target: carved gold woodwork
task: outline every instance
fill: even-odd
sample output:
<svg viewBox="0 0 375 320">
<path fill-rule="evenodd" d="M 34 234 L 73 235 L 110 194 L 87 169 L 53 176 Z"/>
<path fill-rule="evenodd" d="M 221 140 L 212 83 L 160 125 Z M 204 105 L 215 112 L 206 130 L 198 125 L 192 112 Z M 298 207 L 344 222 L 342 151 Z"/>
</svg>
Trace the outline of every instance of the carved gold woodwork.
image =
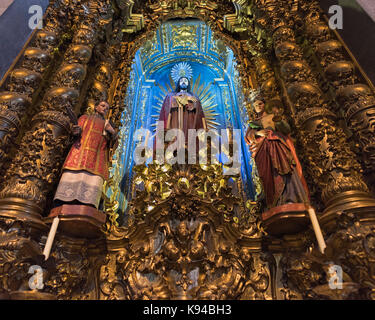
<svg viewBox="0 0 375 320">
<path fill-rule="evenodd" d="M 280 263 L 280 268 L 283 274 L 283 283 L 287 285 L 284 293 L 286 299 L 342 300 L 373 300 L 375 291 L 374 272 L 373 266 L 375 245 L 374 244 L 374 229 L 373 224 L 367 224 L 362 221 L 355 214 L 347 213 L 343 213 L 336 221 L 338 230 L 326 239 L 327 245 L 325 256 L 313 250 L 303 254 L 296 252 L 290 252 L 282 256 Z M 342 268 L 342 277 L 343 281 L 341 289 L 331 290 L 330 283 L 333 268 L 338 266 Z"/>
<path fill-rule="evenodd" d="M 262 232 L 259 228 L 259 215 L 247 209 L 241 198 L 230 185 L 229 176 L 223 176 L 221 165 L 172 166 L 152 164 L 148 166 L 136 166 L 134 181 L 136 188 L 126 227 L 116 227 L 112 225 L 108 228 L 107 245 L 109 249 L 106 264 L 102 266 L 100 278 L 101 299 L 262 299 L 271 299 L 270 276 L 268 262 L 260 252 Z"/>
<path fill-rule="evenodd" d="M 6 74 L 1 82 L 0 105 L 2 112 L 0 123 L 2 139 L 0 150 L 0 160 L 1 176 L 4 176 L 6 165 L 9 160 L 9 153 L 22 126 L 28 116 L 32 116 L 35 111 L 30 109 L 31 105 L 35 102 L 37 97 L 41 90 L 42 82 L 47 79 L 52 68 L 58 57 L 58 51 L 62 47 L 66 40 L 72 12 L 70 2 L 57 0 L 52 2 L 46 12 L 44 19 L 44 27 L 40 30 L 36 30 L 33 35 L 31 41 L 24 50 L 23 54 L 14 67 L 12 66 Z"/>
<path fill-rule="evenodd" d="M 301 7 L 305 12 L 306 19 L 303 19 L 305 23 L 305 33 L 310 43 L 315 54 L 314 61 L 320 68 L 317 68 L 325 78 L 329 88 L 333 89 L 333 99 L 337 100 L 332 106 L 334 112 L 343 116 L 349 129 L 351 130 L 357 143 L 356 151 L 364 167 L 366 176 L 372 185 L 375 181 L 374 171 L 375 167 L 375 132 L 373 126 L 375 111 L 375 94 L 373 90 L 364 80 L 357 67 L 358 65 L 356 61 L 352 61 L 344 48 L 345 44 L 341 43 L 334 33 L 328 26 L 321 15 L 320 9 L 317 5 L 316 1 L 303 2 Z"/>
<path fill-rule="evenodd" d="M 254 55 L 253 61 L 256 71 L 257 81 L 259 84 L 260 94 L 267 100 L 280 99 L 280 92 L 274 72 L 271 66 L 269 58 L 261 54 Z"/>
<path fill-rule="evenodd" d="M 107 37 L 105 42 L 100 44 L 98 58 L 99 62 L 96 66 L 95 74 L 94 75 L 87 94 L 86 107 L 86 112 L 94 112 L 95 103 L 101 100 L 109 100 L 110 105 L 113 101 L 113 94 L 114 88 L 119 77 L 119 69 L 115 74 L 113 70 L 119 68 L 121 56 L 121 42 L 123 34 L 123 30 L 122 28 L 124 24 L 122 21 L 118 21 L 114 24 L 113 31 L 113 36 L 108 38 Z M 113 114 L 113 108 L 111 108 L 111 114 Z"/>
<path fill-rule="evenodd" d="M 368 193 L 368 189 L 361 173 L 361 167 L 350 148 L 343 130 L 335 124 L 336 116 L 328 110 L 314 73 L 306 61 L 302 50 L 295 40 L 295 31 L 286 22 L 287 10 L 271 10 L 273 1 L 266 1 L 259 4 L 259 16 L 268 20 L 269 32 L 272 36 L 275 54 L 280 64 L 280 74 L 285 86 L 286 93 L 294 108 L 292 115 L 295 119 L 305 160 L 309 164 L 305 170 L 314 181 L 316 188 L 325 206 L 325 211 L 321 220 L 323 225 L 328 224 L 332 227 L 332 220 L 339 210 L 356 210 L 372 214 L 375 202 Z M 282 17 L 279 11 L 284 12 Z M 345 205 L 342 203 L 345 198 Z"/>
<path fill-rule="evenodd" d="M 12 299 L 272 299 L 374 299 L 374 200 L 368 195 L 359 164 L 347 141 L 347 137 L 337 123 L 336 109 L 330 109 L 321 91 L 322 86 L 317 77 L 319 72 L 295 38 L 295 32 L 300 31 L 298 12 L 302 7 L 306 17 L 313 18 L 315 8 L 307 6 L 307 1 L 245 0 L 227 1 L 128 1 L 124 0 L 108 1 L 76 1 L 74 6 L 67 0 L 56 1 L 71 8 L 65 12 L 50 4 L 46 27 L 36 34 L 36 45 L 25 50 L 24 65 L 9 76 L 12 91 L 0 93 L 0 131 L 5 132 L 1 147 L 4 155 L 21 125 L 18 110 L 24 110 L 32 105 L 31 96 L 40 86 L 47 62 L 63 33 L 59 26 L 73 26 L 71 43 L 64 53 L 62 63 L 54 68 L 38 113 L 33 117 L 7 172 L 1 189 L 0 212 L 0 298 Z M 125 225 L 116 227 L 114 203 L 108 203 L 108 219 L 101 238 L 93 240 L 71 238 L 59 230 L 49 259 L 46 263 L 41 253 L 49 228 L 40 220 L 52 196 L 62 162 L 70 142 L 71 110 L 93 106 L 94 100 L 107 99 L 112 103 L 111 118 L 118 127 L 122 113 L 127 111 L 123 104 L 133 57 L 145 41 L 151 38 L 161 22 L 175 17 L 200 19 L 208 23 L 218 37 L 233 50 L 237 58 L 244 94 L 259 86 L 266 98 L 281 98 L 290 104 L 289 115 L 295 122 L 298 151 L 319 209 L 327 209 L 321 220 L 324 227 L 327 246 L 325 255 L 318 253 L 311 228 L 303 232 L 278 238 L 268 236 L 260 221 L 260 204 L 243 201 L 240 178 L 223 176 L 220 166 L 163 167 L 155 165 L 135 167 L 134 184 L 136 188 Z M 342 101 L 350 119 L 358 119 L 371 94 L 366 87 L 351 80 L 354 70 L 350 62 L 341 58 L 340 45 L 330 38 L 324 38 L 326 27 L 317 22 L 306 33 L 322 64 L 327 83 L 337 90 L 338 101 Z M 328 288 L 329 268 L 333 263 L 344 268 L 344 290 L 339 293 Z M 32 292 L 28 285 L 30 265 L 41 265 L 45 270 L 44 289 Z M 109 187 L 116 188 L 116 181 L 111 181 Z"/>
<path fill-rule="evenodd" d="M 78 101 L 83 83 L 87 75 L 87 65 L 90 59 L 93 48 L 97 42 L 99 30 L 104 25 L 103 21 L 110 10 L 109 6 L 103 17 L 102 9 L 98 9 L 99 4 L 93 4 L 83 14 L 76 24 L 72 43 L 65 52 L 64 59 L 54 74 L 49 88 L 44 96 L 40 107 L 41 111 L 31 121 L 31 129 L 26 132 L 21 142 L 21 146 L 5 176 L 7 181 L 1 190 L 0 211 L 7 215 L 17 216 L 23 200 L 32 203 L 25 205 L 34 216 L 43 215 L 43 211 L 47 204 L 47 199 L 51 198 L 51 192 L 60 174 L 60 169 L 69 146 L 71 142 L 70 135 L 71 126 L 77 121 L 73 111 Z M 8 210 L 8 205 L 14 201 L 17 210 Z M 106 0 L 100 4 L 105 9 Z"/>
</svg>

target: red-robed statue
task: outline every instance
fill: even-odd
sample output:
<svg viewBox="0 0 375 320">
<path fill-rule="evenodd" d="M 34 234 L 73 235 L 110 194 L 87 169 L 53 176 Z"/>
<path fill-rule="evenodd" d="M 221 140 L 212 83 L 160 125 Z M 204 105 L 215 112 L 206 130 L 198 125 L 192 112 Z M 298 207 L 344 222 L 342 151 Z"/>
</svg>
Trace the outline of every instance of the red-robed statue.
<svg viewBox="0 0 375 320">
<path fill-rule="evenodd" d="M 188 137 L 188 129 L 206 129 L 206 123 L 204 113 L 199 98 L 190 92 L 190 83 L 188 77 L 182 77 L 177 81 L 176 91 L 168 94 L 165 99 L 162 106 L 159 118 L 159 121 L 163 121 L 165 130 L 174 129 L 179 129 L 183 131 L 187 142 Z"/>
<path fill-rule="evenodd" d="M 277 100 L 273 100 L 266 104 L 264 98 L 258 97 L 254 103 L 254 107 L 256 114 L 256 119 L 250 123 L 246 136 L 246 142 L 250 145 L 250 149 L 254 158 L 263 186 L 267 209 L 262 215 L 264 222 L 279 214 L 287 214 L 297 216 L 306 212 L 310 208 L 308 187 L 302 173 L 302 168 L 297 156 L 293 143 L 289 134 L 290 130 L 289 124 L 282 118 L 282 106 L 281 102 Z"/>
<path fill-rule="evenodd" d="M 68 234 L 78 237 L 84 237 L 89 238 L 96 237 L 101 235 L 101 226 L 106 222 L 106 216 L 103 212 L 98 210 L 102 193 L 104 181 L 108 179 L 109 174 L 108 169 L 110 147 L 113 147 L 117 140 L 117 133 L 109 121 L 105 119 L 106 115 L 109 110 L 109 104 L 105 101 L 101 101 L 95 107 L 95 114 L 91 115 L 83 115 L 78 120 L 78 124 L 73 126 L 73 135 L 78 138 L 71 148 L 62 169 L 62 175 L 54 197 L 54 207 L 50 213 L 49 218 L 53 220 L 51 228 L 44 251 L 45 256 L 48 258 L 57 227 L 60 223 L 62 229 Z"/>
<path fill-rule="evenodd" d="M 110 123 L 104 119 L 109 109 L 109 105 L 105 100 L 96 105 L 94 115 L 84 115 L 79 118 L 78 124 L 75 128 L 76 133 L 80 134 L 80 138 L 73 145 L 66 159 L 62 169 L 63 173 L 54 198 L 56 204 L 69 203 L 89 205 L 98 208 L 101 197 L 103 184 L 108 178 L 109 149 L 116 139 L 116 132 Z"/>
</svg>

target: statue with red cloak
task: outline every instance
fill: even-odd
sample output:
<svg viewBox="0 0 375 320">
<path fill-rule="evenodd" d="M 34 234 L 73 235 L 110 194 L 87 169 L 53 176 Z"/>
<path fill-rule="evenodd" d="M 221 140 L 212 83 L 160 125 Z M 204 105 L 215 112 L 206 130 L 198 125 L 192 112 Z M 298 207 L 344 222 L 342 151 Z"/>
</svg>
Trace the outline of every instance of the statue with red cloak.
<svg viewBox="0 0 375 320">
<path fill-rule="evenodd" d="M 51 211 L 50 217 L 60 216 L 61 217 L 68 216 L 79 217 L 78 221 L 85 217 L 101 224 L 105 222 L 105 214 L 98 210 L 102 194 L 104 181 L 108 180 L 109 176 L 109 150 L 117 142 L 117 133 L 111 123 L 105 117 L 109 110 L 109 104 L 105 101 L 101 101 L 95 107 L 95 114 L 91 115 L 82 115 L 78 120 L 78 124 L 73 127 L 74 131 L 73 134 L 78 138 L 72 146 L 63 166 L 62 171 L 62 175 L 55 194 L 54 201 L 55 208 Z M 76 221 L 67 228 L 74 229 L 77 225 Z M 82 233 L 82 230 L 76 230 L 77 233 Z"/>
<path fill-rule="evenodd" d="M 282 117 L 282 111 L 283 107 L 280 100 L 275 100 L 269 101 L 266 106 L 264 98 L 258 97 L 254 103 L 254 107 L 257 118 L 250 122 L 246 137 L 246 141 L 250 146 L 251 151 L 257 167 L 258 173 L 261 179 L 263 187 L 266 205 L 266 211 L 262 214 L 262 218 L 269 226 L 273 233 L 280 233 L 297 232 L 308 223 L 307 214 L 310 204 L 308 188 L 302 172 L 302 168 L 297 156 L 290 134 L 291 129 L 289 125 Z"/>
<path fill-rule="evenodd" d="M 204 113 L 199 99 L 197 96 L 190 92 L 190 80 L 186 77 L 182 77 L 177 81 L 176 91 L 168 94 L 164 101 L 160 112 L 159 121 L 163 121 L 165 130 L 174 129 L 179 129 L 183 131 L 185 136 L 185 140 L 187 141 L 189 129 L 206 129 L 206 125 Z"/>
<path fill-rule="evenodd" d="M 192 77 L 192 69 L 190 65 L 184 62 L 175 65 L 172 69 L 171 76 L 176 84 L 176 90 L 168 94 L 164 100 L 160 113 L 158 121 L 163 123 L 164 133 L 171 129 L 178 129 L 184 134 L 185 144 L 177 146 L 177 149 L 180 150 L 187 147 L 188 143 L 189 130 L 193 129 L 197 130 L 202 129 L 206 130 L 207 126 L 205 117 L 201 103 L 198 97 L 191 92 L 191 87 L 190 80 Z M 154 143 L 154 155 L 155 153 L 157 144 L 155 138 Z M 199 145 L 198 138 L 196 142 L 197 153 L 199 149 Z M 169 143 L 169 144 L 173 144 L 175 140 Z M 178 141 L 182 142 L 179 138 Z"/>
</svg>

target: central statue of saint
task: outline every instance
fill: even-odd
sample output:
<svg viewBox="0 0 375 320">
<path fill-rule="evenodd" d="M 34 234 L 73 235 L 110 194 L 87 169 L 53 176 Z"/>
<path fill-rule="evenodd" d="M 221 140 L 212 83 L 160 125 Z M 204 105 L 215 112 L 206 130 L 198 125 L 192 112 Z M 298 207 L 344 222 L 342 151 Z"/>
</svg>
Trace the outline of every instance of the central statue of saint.
<svg viewBox="0 0 375 320">
<path fill-rule="evenodd" d="M 183 131 L 187 142 L 188 137 L 188 129 L 206 129 L 206 122 L 201 103 L 198 97 L 191 92 L 190 78 L 189 73 L 184 67 L 190 67 L 189 65 L 182 63 L 175 66 L 172 72 L 172 77 L 176 82 L 176 88 L 175 92 L 172 92 L 167 95 L 163 103 L 160 113 L 159 121 L 163 121 L 165 130 L 174 129 L 179 129 Z"/>
</svg>

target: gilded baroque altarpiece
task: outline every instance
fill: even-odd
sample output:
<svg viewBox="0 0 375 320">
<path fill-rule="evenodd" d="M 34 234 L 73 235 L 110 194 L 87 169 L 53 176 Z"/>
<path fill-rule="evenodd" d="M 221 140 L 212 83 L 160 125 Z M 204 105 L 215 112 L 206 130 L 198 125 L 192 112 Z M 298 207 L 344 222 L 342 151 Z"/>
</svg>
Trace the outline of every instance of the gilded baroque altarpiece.
<svg viewBox="0 0 375 320">
<path fill-rule="evenodd" d="M 314 0 L 177 0 L 135 0 L 51 0 L 44 17 L 44 28 L 35 32 L 1 82 L 0 103 L 0 297 L 6 299 L 242 299 L 246 300 L 335 299 L 373 299 L 375 295 L 375 201 L 373 188 L 375 181 L 375 101 L 374 88 L 337 33 L 329 28 L 325 16 Z M 41 253 L 47 237 L 51 221 L 46 217 L 67 151 L 72 142 L 72 111 L 77 116 L 92 109 L 95 101 L 106 98 L 111 104 L 111 121 L 118 126 L 126 108 L 125 101 L 134 55 L 142 47 L 144 57 L 155 51 L 152 40 L 161 24 L 171 18 L 203 20 L 221 41 L 213 50 L 220 51 L 227 45 L 236 56 L 240 83 L 245 98 L 257 87 L 267 99 L 282 99 L 287 105 L 287 115 L 293 127 L 297 147 L 327 245 L 325 254 L 319 252 L 314 234 L 306 216 L 283 214 L 266 223 L 261 222 L 261 205 L 234 194 L 233 179 L 241 189 L 241 181 L 224 175 L 221 166 L 213 164 L 205 166 L 193 165 L 183 170 L 177 166 L 160 165 L 138 166 L 134 168 L 137 181 L 146 187 L 134 193 L 125 224 L 117 223 L 115 196 L 105 198 L 106 222 L 98 234 L 68 232 L 73 222 L 66 218 L 66 227 L 58 231 L 50 258 L 45 262 Z M 42 290 L 29 289 L 29 267 L 38 264 L 44 269 Z M 329 285 L 330 268 L 334 265 L 342 267 L 343 283 L 341 289 L 332 290 Z M 188 27 L 173 29 L 172 33 L 190 47 L 194 47 Z M 77 218 L 84 231 L 97 228 L 94 220 Z M 297 228 L 299 232 L 278 234 L 277 226 L 286 224 Z M 106 186 L 116 194 L 119 177 L 114 173 Z M 251 115 L 251 104 L 245 107 Z"/>
</svg>

